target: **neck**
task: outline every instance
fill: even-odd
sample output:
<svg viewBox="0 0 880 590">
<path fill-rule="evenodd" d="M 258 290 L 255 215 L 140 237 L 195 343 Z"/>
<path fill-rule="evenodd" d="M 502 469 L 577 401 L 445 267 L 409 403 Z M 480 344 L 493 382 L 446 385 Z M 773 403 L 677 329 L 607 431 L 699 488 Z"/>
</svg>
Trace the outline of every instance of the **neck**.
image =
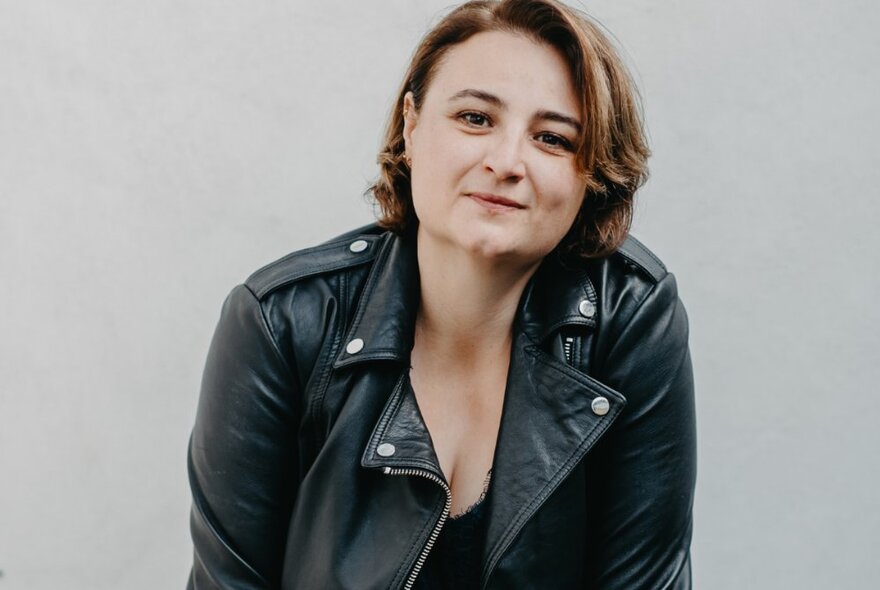
<svg viewBox="0 0 880 590">
<path fill-rule="evenodd" d="M 429 238 L 418 232 L 418 259 L 420 278 L 420 305 L 416 323 L 416 338 L 420 345 L 429 349 L 436 360 L 444 359 L 459 365 L 470 365 L 509 349 L 512 337 L 512 326 L 522 292 L 539 263 L 524 267 L 485 259 Z"/>
</svg>

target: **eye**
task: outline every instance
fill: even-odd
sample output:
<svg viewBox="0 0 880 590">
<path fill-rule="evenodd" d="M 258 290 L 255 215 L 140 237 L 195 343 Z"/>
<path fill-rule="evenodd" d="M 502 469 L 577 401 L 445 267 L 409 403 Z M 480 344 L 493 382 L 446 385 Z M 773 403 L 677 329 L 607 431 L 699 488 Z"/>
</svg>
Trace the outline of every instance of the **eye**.
<svg viewBox="0 0 880 590">
<path fill-rule="evenodd" d="M 551 133 L 544 132 L 537 135 L 538 140 L 547 145 L 555 149 L 562 149 L 572 151 L 573 147 L 569 141 L 558 135 Z"/>
<path fill-rule="evenodd" d="M 485 127 L 489 122 L 488 116 L 482 113 L 469 111 L 458 114 L 458 118 L 470 126 L 477 127 Z"/>
</svg>

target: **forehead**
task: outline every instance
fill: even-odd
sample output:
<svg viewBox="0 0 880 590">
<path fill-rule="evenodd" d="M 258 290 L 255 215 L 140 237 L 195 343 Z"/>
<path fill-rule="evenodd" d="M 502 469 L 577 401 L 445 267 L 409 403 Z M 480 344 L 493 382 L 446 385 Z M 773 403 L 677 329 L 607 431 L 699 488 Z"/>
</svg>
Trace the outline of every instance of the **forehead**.
<svg viewBox="0 0 880 590">
<path fill-rule="evenodd" d="M 500 96 L 506 103 L 516 106 L 567 111 L 573 115 L 578 113 L 580 106 L 567 61 L 558 49 L 547 44 L 537 42 L 523 35 L 498 31 L 490 31 L 477 34 L 447 50 L 439 64 L 427 92 L 427 101 L 447 101 L 452 95 L 465 88 L 477 88 Z"/>
</svg>

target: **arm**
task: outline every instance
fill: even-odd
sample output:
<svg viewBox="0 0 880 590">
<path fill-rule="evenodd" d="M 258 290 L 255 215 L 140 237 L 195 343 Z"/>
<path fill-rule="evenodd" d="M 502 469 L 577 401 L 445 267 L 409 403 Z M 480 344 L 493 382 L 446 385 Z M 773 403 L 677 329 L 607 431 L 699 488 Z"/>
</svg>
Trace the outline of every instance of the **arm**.
<svg viewBox="0 0 880 590">
<path fill-rule="evenodd" d="M 674 276 L 668 273 L 653 288 L 620 332 L 603 363 L 599 379 L 625 396 L 627 403 L 622 413 L 591 454 L 587 468 L 592 481 L 587 500 L 591 531 L 586 556 L 589 588 L 639 590 L 687 590 L 691 588 L 689 549 L 692 531 L 692 509 L 696 472 L 696 440 L 693 375 L 688 345 L 688 322 L 685 310 L 678 296 Z"/>
<path fill-rule="evenodd" d="M 288 364 L 279 352 L 256 298 L 246 286 L 239 285 L 227 296 L 209 351 L 203 377 L 195 424 L 189 443 L 188 468 L 193 501 L 190 520 L 194 551 L 194 561 L 187 588 L 191 590 L 272 588 L 280 585 L 287 526 L 296 492 L 295 407 L 294 400 L 298 389 Z"/>
</svg>

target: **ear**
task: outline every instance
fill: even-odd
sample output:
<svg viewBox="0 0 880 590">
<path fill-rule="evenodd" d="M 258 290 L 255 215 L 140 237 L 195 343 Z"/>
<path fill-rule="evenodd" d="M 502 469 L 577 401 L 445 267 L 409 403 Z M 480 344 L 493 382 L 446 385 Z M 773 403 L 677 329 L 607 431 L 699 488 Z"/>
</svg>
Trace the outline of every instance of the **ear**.
<svg viewBox="0 0 880 590">
<path fill-rule="evenodd" d="M 412 135 L 416 125 L 417 119 L 417 112 L 415 106 L 414 99 L 412 91 L 408 91 L 404 96 L 403 111 L 402 115 L 404 120 L 403 136 L 405 144 L 405 149 L 409 152 L 412 142 Z"/>
</svg>

